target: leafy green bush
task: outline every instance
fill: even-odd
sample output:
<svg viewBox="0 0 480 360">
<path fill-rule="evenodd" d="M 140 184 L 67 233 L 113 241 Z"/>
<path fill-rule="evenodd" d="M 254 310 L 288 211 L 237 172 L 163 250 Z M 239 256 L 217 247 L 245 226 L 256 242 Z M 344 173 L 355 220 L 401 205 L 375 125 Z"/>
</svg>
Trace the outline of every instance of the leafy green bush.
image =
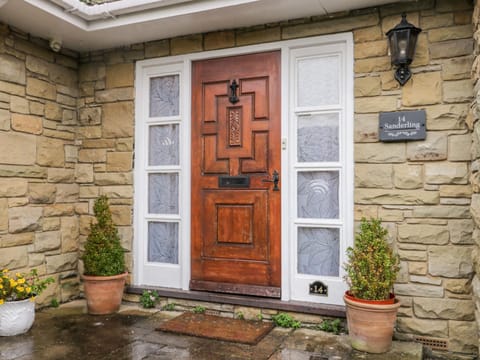
<svg viewBox="0 0 480 360">
<path fill-rule="evenodd" d="M 144 290 L 140 298 L 140 302 L 143 307 L 146 308 L 154 308 L 159 299 L 159 296 L 157 292 L 152 290 Z"/>
<path fill-rule="evenodd" d="M 360 232 L 356 234 L 354 246 L 347 249 L 347 254 L 348 260 L 345 266 L 346 274 L 345 278 L 350 287 L 350 294 L 357 298 L 371 300 L 383 300 L 388 299 L 391 292 L 399 270 L 399 256 L 394 254 L 387 241 L 387 236 L 388 232 L 381 224 L 381 220 L 373 218 L 369 220 L 362 218 L 360 226 Z"/>
<path fill-rule="evenodd" d="M 172 302 L 172 303 L 165 304 L 162 308 L 162 310 L 169 311 L 174 311 L 176 304 Z"/>
<path fill-rule="evenodd" d="M 206 308 L 202 306 L 198 305 L 200 306 L 195 306 L 193 310 L 194 313 L 198 314 L 202 314 L 206 312 Z"/>
<path fill-rule="evenodd" d="M 332 319 L 334 320 L 325 319 L 320 324 L 315 327 L 319 330 L 321 330 L 327 332 L 333 333 L 337 335 L 344 331 L 344 330 L 341 319 Z"/>
<path fill-rule="evenodd" d="M 87 275 L 102 276 L 110 276 L 125 273 L 124 251 L 120 244 L 120 240 L 117 229 L 113 222 L 111 212 L 108 203 L 108 199 L 104 194 L 95 201 L 94 208 L 94 213 L 96 218 L 96 222 L 92 223 L 90 227 L 90 231 L 85 246 L 85 251 L 82 257 L 84 264 L 84 273 Z"/>
<path fill-rule="evenodd" d="M 285 328 L 292 328 L 296 329 L 302 326 L 300 321 L 296 321 L 291 315 L 284 313 L 280 313 L 272 316 L 272 319 L 276 326 L 282 327 Z"/>
</svg>

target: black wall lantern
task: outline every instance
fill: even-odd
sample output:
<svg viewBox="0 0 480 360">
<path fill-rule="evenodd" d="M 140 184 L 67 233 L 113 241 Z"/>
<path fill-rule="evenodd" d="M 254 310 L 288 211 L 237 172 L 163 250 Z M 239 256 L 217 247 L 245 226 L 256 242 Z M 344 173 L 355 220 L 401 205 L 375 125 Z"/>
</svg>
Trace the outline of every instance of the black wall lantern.
<svg viewBox="0 0 480 360">
<path fill-rule="evenodd" d="M 396 69 L 394 77 L 402 86 L 410 79 L 411 74 L 409 66 L 413 60 L 418 34 L 423 30 L 406 21 L 406 13 L 403 13 L 401 22 L 387 32 L 391 57 L 391 61 L 392 65 L 396 66 Z"/>
</svg>

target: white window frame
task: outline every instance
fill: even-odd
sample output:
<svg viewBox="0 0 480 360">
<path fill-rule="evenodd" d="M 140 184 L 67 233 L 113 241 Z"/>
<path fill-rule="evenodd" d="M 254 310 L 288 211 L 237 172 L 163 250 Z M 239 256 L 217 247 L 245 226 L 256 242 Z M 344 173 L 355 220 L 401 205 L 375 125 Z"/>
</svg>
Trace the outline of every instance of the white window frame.
<svg viewBox="0 0 480 360">
<path fill-rule="evenodd" d="M 340 125 L 342 141 L 341 158 L 343 175 L 340 193 L 341 213 L 342 221 L 334 224 L 341 227 L 341 246 L 340 263 L 345 262 L 345 249 L 353 243 L 353 186 L 354 182 L 353 161 L 353 38 L 352 33 L 338 34 L 299 39 L 242 47 L 145 60 L 137 62 L 136 67 L 135 153 L 134 184 L 135 193 L 134 210 L 134 262 L 133 283 L 140 286 L 145 285 L 168 287 L 188 290 L 190 278 L 190 247 L 191 131 L 191 67 L 193 61 L 206 59 L 277 50 L 281 51 L 281 87 L 282 105 L 281 114 L 282 170 L 281 174 L 282 184 L 282 238 L 281 242 L 282 254 L 282 300 L 301 300 L 329 304 L 341 304 L 343 292 L 346 287 L 343 281 L 343 268 L 335 281 L 314 276 L 297 276 L 296 271 L 296 233 L 299 222 L 296 218 L 296 179 L 298 168 L 296 161 L 296 137 L 294 100 L 294 84 L 292 56 L 303 51 L 313 51 L 317 48 L 327 47 L 332 48 L 343 57 L 342 66 L 343 76 L 341 102 L 343 120 Z M 179 222 L 179 266 L 171 271 L 172 266 L 144 265 L 145 247 L 139 240 L 145 236 L 145 205 L 146 201 L 145 174 L 146 138 L 144 120 L 147 109 L 149 89 L 145 87 L 146 80 L 150 74 L 167 74 L 170 70 L 181 75 L 180 106 L 180 176 L 179 203 L 180 207 Z M 327 298 L 308 294 L 307 283 L 315 280 L 328 281 L 332 296 Z M 165 276 L 170 281 L 158 282 Z M 297 288 L 304 287 L 303 293 Z M 155 274 L 148 275 L 149 270 Z"/>
</svg>

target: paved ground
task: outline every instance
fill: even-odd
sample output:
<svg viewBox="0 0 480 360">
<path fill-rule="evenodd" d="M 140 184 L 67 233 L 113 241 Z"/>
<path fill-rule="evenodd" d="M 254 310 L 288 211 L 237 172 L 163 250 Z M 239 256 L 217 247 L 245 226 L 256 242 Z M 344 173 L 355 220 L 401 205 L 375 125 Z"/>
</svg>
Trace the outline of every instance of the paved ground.
<svg viewBox="0 0 480 360">
<path fill-rule="evenodd" d="M 123 306 L 120 313 L 110 316 L 92 316 L 85 314 L 85 302 L 77 301 L 57 308 L 37 312 L 34 326 L 27 334 L 13 337 L 0 337 L 0 359 L 5 360 L 17 359 L 22 360 L 83 360 L 87 359 L 116 360 L 159 360 L 176 359 L 215 360 L 219 359 L 298 360 L 337 360 L 341 359 L 402 360 L 420 360 L 422 356 L 422 347 L 418 344 L 399 342 L 394 342 L 392 351 L 386 354 L 374 355 L 354 351 L 349 347 L 347 336 L 336 336 L 325 332 L 307 329 L 295 330 L 276 328 L 255 346 L 246 345 L 164 333 L 154 330 L 160 323 L 180 314 L 179 312 L 170 312 L 160 311 L 148 312 L 137 307 Z"/>
</svg>

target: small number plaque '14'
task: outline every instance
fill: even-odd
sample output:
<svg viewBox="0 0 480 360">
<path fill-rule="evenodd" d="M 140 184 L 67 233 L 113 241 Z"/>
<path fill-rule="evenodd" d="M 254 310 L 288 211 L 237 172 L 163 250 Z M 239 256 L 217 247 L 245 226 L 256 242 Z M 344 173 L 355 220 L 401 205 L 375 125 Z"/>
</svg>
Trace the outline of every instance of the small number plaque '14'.
<svg viewBox="0 0 480 360">
<path fill-rule="evenodd" d="M 320 281 L 316 281 L 310 284 L 309 285 L 309 293 L 313 295 L 328 296 L 328 286 L 323 283 Z"/>
</svg>

